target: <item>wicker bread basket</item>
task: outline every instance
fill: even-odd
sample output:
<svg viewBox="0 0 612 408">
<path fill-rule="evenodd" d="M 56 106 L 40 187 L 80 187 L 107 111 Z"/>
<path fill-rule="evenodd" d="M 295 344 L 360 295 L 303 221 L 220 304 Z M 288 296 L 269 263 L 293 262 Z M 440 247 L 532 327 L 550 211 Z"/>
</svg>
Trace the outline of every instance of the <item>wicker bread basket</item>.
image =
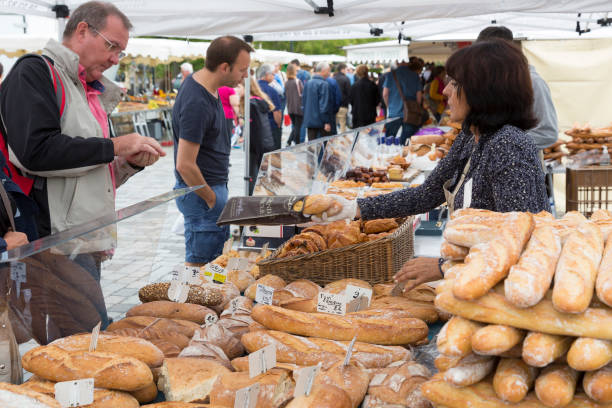
<svg viewBox="0 0 612 408">
<path fill-rule="evenodd" d="M 321 285 L 345 278 L 354 278 L 363 280 L 373 284 L 389 282 L 404 263 L 413 257 L 414 251 L 413 217 L 409 217 L 393 234 L 377 240 L 309 254 L 277 259 L 278 254 L 282 251 L 282 246 L 272 253 L 269 257 L 258 263 L 261 276 L 268 274 L 274 274 L 289 282 L 299 279 L 307 279 Z"/>
</svg>

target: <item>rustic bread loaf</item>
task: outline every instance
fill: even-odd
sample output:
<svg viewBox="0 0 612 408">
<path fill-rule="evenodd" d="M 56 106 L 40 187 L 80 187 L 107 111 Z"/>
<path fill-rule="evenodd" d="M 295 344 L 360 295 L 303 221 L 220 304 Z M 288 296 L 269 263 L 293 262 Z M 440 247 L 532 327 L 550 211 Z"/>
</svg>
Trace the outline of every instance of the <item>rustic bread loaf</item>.
<svg viewBox="0 0 612 408">
<path fill-rule="evenodd" d="M 218 363 L 207 359 L 189 358 L 172 358 L 164 360 L 158 382 L 158 387 L 165 395 L 167 401 L 200 402 L 206 400 L 211 392 L 213 385 L 219 376 L 231 372 L 227 368 Z"/>
<path fill-rule="evenodd" d="M 472 336 L 476 331 L 484 326 L 480 323 L 476 322 L 457 316 L 453 316 L 442 328 L 439 333 L 437 339 L 437 347 L 440 353 L 450 357 L 464 357 L 472 352 L 472 346 L 471 342 Z"/>
<path fill-rule="evenodd" d="M 240 372 L 232 372 L 221 375 L 216 381 L 210 395 L 210 403 L 213 405 L 219 405 L 227 407 L 234 407 L 236 391 L 256 383 L 260 384 L 256 407 L 265 408 L 274 408 L 280 406 L 292 398 L 294 389 L 294 383 L 290 378 L 286 370 L 278 369 L 274 368 L 251 379 L 248 371 Z"/>
<path fill-rule="evenodd" d="M 322 384 L 333 385 L 345 391 L 349 396 L 353 408 L 357 408 L 364 398 L 370 381 L 370 377 L 366 369 L 350 364 L 345 366 L 342 361 L 336 363 L 327 370 L 320 370 L 314 381 L 315 384 Z"/>
<path fill-rule="evenodd" d="M 510 359 L 502 358 L 498 364 L 493 380 L 493 387 L 498 397 L 504 401 L 512 403 L 517 403 L 523 400 L 533 385 L 537 373 L 537 369 L 529 366 L 520 359 Z"/>
<path fill-rule="evenodd" d="M 206 323 L 207 316 L 214 314 L 216 318 L 216 313 L 207 307 L 195 304 L 185 303 L 180 303 L 168 301 L 154 301 L 134 306 L 126 313 L 126 317 L 137 316 L 148 316 L 191 321 L 200 325 Z"/>
<path fill-rule="evenodd" d="M 535 392 L 539 400 L 545 405 L 549 407 L 558 408 L 567 406 L 573 400 L 576 387 L 576 383 L 578 378 L 578 372 L 566 365 L 553 364 L 542 371 L 536 380 L 535 385 Z"/>
<path fill-rule="evenodd" d="M 307 396 L 303 395 L 290 401 L 286 408 L 351 408 L 352 406 L 351 399 L 345 391 L 333 385 L 321 384 L 313 385 L 313 386 L 309 395 Z"/>
<path fill-rule="evenodd" d="M 612 366 L 607 366 L 595 371 L 585 373 L 583 381 L 583 387 L 587 395 L 596 402 L 604 404 L 612 403 Z"/>
<path fill-rule="evenodd" d="M 121 329 L 136 329 L 140 330 L 153 327 L 160 330 L 179 333 L 190 338 L 192 337 L 195 331 L 201 327 L 198 324 L 187 320 L 159 318 L 148 316 L 130 316 L 112 323 L 107 327 L 106 331 L 115 331 Z"/>
<path fill-rule="evenodd" d="M 21 386 L 0 382 L 0 405 L 4 408 L 22 408 L 26 407 L 31 408 L 61 408 L 60 404 L 53 398 L 47 395 Z"/>
<path fill-rule="evenodd" d="M 198 304 L 204 306 L 214 306 L 219 304 L 224 300 L 220 290 L 209 286 L 205 287 L 197 285 L 189 285 L 190 287 L 186 303 Z M 168 296 L 168 290 L 170 286 L 170 282 L 160 282 L 146 285 L 139 290 L 139 297 L 142 303 L 160 300 L 170 300 Z"/>
<path fill-rule="evenodd" d="M 522 350 L 522 359 L 531 366 L 536 367 L 545 367 L 566 354 L 574 340 L 573 337 L 553 335 L 537 332 L 529 332 L 525 338 Z"/>
</svg>

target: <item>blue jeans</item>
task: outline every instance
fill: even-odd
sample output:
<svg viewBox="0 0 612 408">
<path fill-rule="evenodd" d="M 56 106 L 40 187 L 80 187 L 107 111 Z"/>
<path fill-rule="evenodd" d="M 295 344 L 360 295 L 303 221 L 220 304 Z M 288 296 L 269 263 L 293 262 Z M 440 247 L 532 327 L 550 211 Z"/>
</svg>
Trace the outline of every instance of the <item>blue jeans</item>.
<svg viewBox="0 0 612 408">
<path fill-rule="evenodd" d="M 386 129 L 386 135 L 390 136 L 391 135 L 396 136 L 397 132 L 401 125 L 402 129 L 400 141 L 403 146 L 409 138 L 417 132 L 420 127 L 406 123 L 402 123 L 402 117 L 385 125 Z"/>
<path fill-rule="evenodd" d="M 216 203 L 212 209 L 209 208 L 205 201 L 194 192 L 189 193 L 180 197 L 176 198 L 177 207 L 184 217 L 186 257 L 185 258 L 186 262 L 195 263 L 207 263 L 213 260 L 222 253 L 224 243 L 229 237 L 229 225 L 220 227 L 215 224 L 224 207 L 228 199 L 228 190 L 226 184 L 210 186 L 216 195 Z M 183 183 L 177 181 L 175 188 L 183 188 L 187 186 Z"/>
</svg>

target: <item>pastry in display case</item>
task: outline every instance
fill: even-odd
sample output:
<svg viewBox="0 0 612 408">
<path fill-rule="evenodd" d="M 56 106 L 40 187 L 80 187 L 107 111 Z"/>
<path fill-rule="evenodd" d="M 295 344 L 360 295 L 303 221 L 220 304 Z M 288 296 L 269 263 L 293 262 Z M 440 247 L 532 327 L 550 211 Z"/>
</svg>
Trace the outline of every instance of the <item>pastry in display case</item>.
<svg viewBox="0 0 612 408">
<path fill-rule="evenodd" d="M 354 130 L 329 138 L 326 143 L 325 148 L 316 179 L 317 181 L 327 183 L 338 179 L 344 175 L 350 164 L 350 160 L 354 142 L 357 134 Z"/>
</svg>

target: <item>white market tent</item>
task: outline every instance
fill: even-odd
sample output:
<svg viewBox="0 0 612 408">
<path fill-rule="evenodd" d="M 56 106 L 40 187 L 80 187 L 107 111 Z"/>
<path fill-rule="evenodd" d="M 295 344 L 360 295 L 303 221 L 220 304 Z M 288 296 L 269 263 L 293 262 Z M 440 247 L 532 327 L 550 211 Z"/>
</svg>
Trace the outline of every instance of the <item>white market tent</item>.
<svg viewBox="0 0 612 408">
<path fill-rule="evenodd" d="M 408 61 L 409 55 L 409 43 L 405 41 L 400 43 L 396 40 L 385 41 L 348 46 L 341 47 L 347 52 L 347 60 L 353 63 L 383 62 L 400 61 Z"/>
</svg>

